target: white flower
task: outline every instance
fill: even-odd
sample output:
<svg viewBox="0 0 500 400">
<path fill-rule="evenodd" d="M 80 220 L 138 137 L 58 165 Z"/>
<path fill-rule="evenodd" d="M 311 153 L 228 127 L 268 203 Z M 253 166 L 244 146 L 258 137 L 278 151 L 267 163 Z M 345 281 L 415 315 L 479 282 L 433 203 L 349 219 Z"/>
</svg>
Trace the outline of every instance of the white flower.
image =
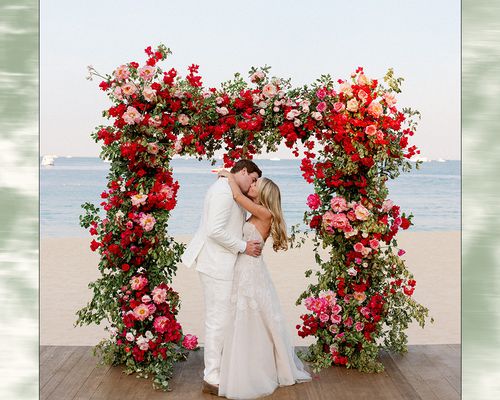
<svg viewBox="0 0 500 400">
<path fill-rule="evenodd" d="M 216 107 L 216 112 L 220 114 L 225 116 L 226 115 L 229 113 L 228 109 L 225 107 Z"/>
<path fill-rule="evenodd" d="M 352 267 L 347 270 L 347 271 L 350 276 L 356 276 L 357 274 L 357 272 L 355 268 L 353 267 Z"/>
<path fill-rule="evenodd" d="M 263 116 L 264 116 L 266 112 L 265 109 L 262 109 L 258 112 Z"/>
<path fill-rule="evenodd" d="M 274 107 L 273 110 L 275 112 L 279 112 L 280 110 L 280 108 L 278 107 Z"/>
<path fill-rule="evenodd" d="M 216 100 L 216 104 L 218 105 L 222 104 L 224 100 L 223 99 L 222 97 L 217 97 Z"/>
<path fill-rule="evenodd" d="M 145 332 L 145 334 L 146 338 L 151 339 L 154 337 L 152 333 L 151 334 L 151 330 L 150 332 L 149 330 Z"/>
<path fill-rule="evenodd" d="M 302 123 L 299 119 L 294 119 L 294 125 L 295 127 L 299 127 Z"/>
<path fill-rule="evenodd" d="M 133 340 L 134 342 L 134 335 L 130 332 L 129 331 L 126 335 L 126 338 L 127 340 L 132 342 Z"/>
</svg>

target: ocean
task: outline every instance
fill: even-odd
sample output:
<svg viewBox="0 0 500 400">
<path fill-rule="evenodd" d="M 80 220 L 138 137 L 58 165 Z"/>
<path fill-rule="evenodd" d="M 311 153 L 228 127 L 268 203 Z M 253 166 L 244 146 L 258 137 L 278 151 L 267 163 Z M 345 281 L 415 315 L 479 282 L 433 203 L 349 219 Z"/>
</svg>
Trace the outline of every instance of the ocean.
<svg viewBox="0 0 500 400">
<path fill-rule="evenodd" d="M 40 172 L 40 221 L 41 237 L 89 237 L 88 231 L 79 226 L 79 216 L 82 212 L 81 205 L 85 202 L 91 202 L 97 205 L 101 202 L 100 194 L 106 187 L 106 176 L 109 169 L 109 164 L 96 157 L 60 157 L 55 159 L 54 166 L 42 166 Z M 445 162 L 430 161 L 422 164 L 421 169 L 402 174 L 397 178 L 389 182 L 390 198 L 401 207 L 402 212 L 413 212 L 414 218 L 410 231 L 453 231 L 460 230 L 461 218 L 460 208 L 461 202 L 461 189 L 460 160 L 449 160 Z M 178 204 L 171 214 L 168 228 L 169 234 L 193 234 L 197 229 L 202 210 L 203 198 L 208 187 L 216 178 L 208 161 L 174 159 L 171 164 L 174 171 L 174 178 L 179 181 Z M 300 160 L 255 160 L 265 175 L 277 183 L 281 189 L 282 205 L 288 227 L 302 222 L 303 214 L 307 207 L 305 203 L 307 196 L 313 192 L 313 187 L 303 180 L 300 169 Z"/>
</svg>

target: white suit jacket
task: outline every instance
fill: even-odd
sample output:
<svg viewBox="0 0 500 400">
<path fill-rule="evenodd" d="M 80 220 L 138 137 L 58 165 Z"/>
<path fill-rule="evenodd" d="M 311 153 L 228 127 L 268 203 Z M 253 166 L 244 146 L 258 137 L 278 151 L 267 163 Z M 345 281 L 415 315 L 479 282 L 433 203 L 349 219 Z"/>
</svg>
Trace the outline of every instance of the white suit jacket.
<svg viewBox="0 0 500 400">
<path fill-rule="evenodd" d="M 181 259 L 183 264 L 189 267 L 196 265 L 196 270 L 216 279 L 227 280 L 232 280 L 236 258 L 239 252 L 245 252 L 246 242 L 242 240 L 246 212 L 234 201 L 231 189 L 226 178 L 219 178 L 208 190 L 204 200 L 203 211 L 199 228 L 191 241 L 188 245 Z"/>
</svg>

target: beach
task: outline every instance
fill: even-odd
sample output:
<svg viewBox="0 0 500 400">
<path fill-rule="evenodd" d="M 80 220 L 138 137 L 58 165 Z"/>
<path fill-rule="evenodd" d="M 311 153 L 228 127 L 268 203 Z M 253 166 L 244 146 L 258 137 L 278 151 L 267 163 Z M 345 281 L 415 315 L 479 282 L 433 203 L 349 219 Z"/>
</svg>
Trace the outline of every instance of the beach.
<svg viewBox="0 0 500 400">
<path fill-rule="evenodd" d="M 80 327 L 74 327 L 76 312 L 91 300 L 92 293 L 87 284 L 99 277 L 98 264 L 100 255 L 91 251 L 89 246 L 91 238 L 66 238 L 42 238 L 40 248 L 40 345 L 61 345 L 92 346 L 108 336 L 103 324 Z M 399 247 L 407 250 L 403 257 L 409 270 L 413 273 L 417 283 L 413 298 L 428 308 L 435 322 L 422 329 L 415 322 L 407 329 L 408 344 L 460 344 L 461 262 L 460 231 L 428 231 L 410 232 L 404 231 L 397 236 Z M 315 268 L 314 256 L 311 242 L 307 242 L 301 248 L 275 253 L 268 242 L 264 250 L 264 257 L 277 291 L 296 346 L 304 346 L 313 342 L 313 338 L 301 339 L 296 333 L 295 325 L 300 322 L 299 316 L 305 311 L 305 307 L 295 305 L 296 300 L 310 282 L 314 282 L 314 273 L 308 280 L 304 276 L 304 271 Z M 201 287 L 197 272 L 180 264 L 171 286 L 179 293 L 182 302 L 178 318 L 184 332 L 197 335 L 202 346 L 204 341 L 203 324 L 203 301 Z M 187 235 L 179 235 L 174 237 L 178 242 L 187 243 L 191 238 Z"/>
</svg>

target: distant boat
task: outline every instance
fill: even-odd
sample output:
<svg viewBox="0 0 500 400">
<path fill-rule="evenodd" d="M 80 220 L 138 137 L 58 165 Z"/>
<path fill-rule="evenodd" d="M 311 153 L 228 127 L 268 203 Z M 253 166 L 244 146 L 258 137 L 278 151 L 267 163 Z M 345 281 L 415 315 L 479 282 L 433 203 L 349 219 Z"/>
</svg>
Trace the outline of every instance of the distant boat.
<svg viewBox="0 0 500 400">
<path fill-rule="evenodd" d="M 273 161 L 280 161 L 280 158 L 274 157 L 272 157 L 268 160 Z"/>
<path fill-rule="evenodd" d="M 54 161 L 57 156 L 49 155 L 44 155 L 42 159 L 41 164 L 43 166 L 54 166 Z"/>
<path fill-rule="evenodd" d="M 446 160 L 442 158 L 439 158 L 435 161 L 440 162 L 446 162 Z"/>
<path fill-rule="evenodd" d="M 424 162 L 430 162 L 431 160 L 426 157 L 420 156 L 415 156 L 411 158 L 410 161 L 415 162 L 419 161 Z"/>
</svg>

